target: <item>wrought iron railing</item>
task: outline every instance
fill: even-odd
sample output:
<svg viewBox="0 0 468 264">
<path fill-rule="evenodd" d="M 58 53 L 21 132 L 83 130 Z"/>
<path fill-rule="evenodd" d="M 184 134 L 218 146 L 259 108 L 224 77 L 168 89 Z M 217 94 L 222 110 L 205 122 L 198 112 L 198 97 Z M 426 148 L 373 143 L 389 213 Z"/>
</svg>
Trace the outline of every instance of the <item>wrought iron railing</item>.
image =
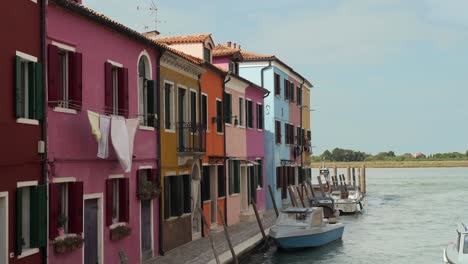
<svg viewBox="0 0 468 264">
<path fill-rule="evenodd" d="M 177 148 L 177 152 L 182 153 L 202 153 L 206 152 L 206 129 L 203 124 L 188 122 L 178 122 L 177 125 L 177 135 L 178 141 Z"/>
</svg>

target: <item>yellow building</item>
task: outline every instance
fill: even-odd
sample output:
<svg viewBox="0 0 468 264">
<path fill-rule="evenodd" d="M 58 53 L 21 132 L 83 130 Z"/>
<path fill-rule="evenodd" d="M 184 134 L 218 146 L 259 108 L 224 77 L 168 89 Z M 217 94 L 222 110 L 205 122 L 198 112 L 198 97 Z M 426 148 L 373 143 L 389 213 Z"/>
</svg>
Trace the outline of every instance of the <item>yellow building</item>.
<svg viewBox="0 0 468 264">
<path fill-rule="evenodd" d="M 311 103 L 311 92 L 312 86 L 303 85 L 302 90 L 302 119 L 303 139 L 302 166 L 304 171 L 304 175 L 306 178 L 310 178 L 311 174 L 310 170 L 311 162 L 310 156 L 312 155 L 311 127 L 311 110 L 312 112 Z"/>
</svg>

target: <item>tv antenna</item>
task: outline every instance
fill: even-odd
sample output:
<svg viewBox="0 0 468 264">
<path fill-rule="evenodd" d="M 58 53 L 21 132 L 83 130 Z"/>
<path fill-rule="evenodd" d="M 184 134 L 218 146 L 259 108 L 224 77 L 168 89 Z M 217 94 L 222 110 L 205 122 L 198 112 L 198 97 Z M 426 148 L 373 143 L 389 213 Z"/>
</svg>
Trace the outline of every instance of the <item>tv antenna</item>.
<svg viewBox="0 0 468 264">
<path fill-rule="evenodd" d="M 158 19 L 158 12 L 159 10 L 154 0 L 146 0 L 146 2 L 145 6 L 137 6 L 137 10 L 140 11 L 148 12 L 148 15 L 152 17 L 151 23 L 149 24 L 143 24 L 143 28 L 145 32 L 156 30 L 157 32 L 158 28 L 158 24 L 160 23 L 164 23 L 167 21 L 162 21 Z"/>
</svg>

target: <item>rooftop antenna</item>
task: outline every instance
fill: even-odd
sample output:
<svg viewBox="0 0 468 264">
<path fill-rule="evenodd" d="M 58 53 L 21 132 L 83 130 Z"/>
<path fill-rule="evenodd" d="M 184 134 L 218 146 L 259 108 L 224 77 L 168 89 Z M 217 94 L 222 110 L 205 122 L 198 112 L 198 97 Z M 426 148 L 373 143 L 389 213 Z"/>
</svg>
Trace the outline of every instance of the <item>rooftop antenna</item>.
<svg viewBox="0 0 468 264">
<path fill-rule="evenodd" d="M 154 0 L 144 0 L 146 1 L 148 5 L 144 6 L 137 6 L 137 10 L 140 11 L 147 11 L 152 18 L 151 25 L 144 23 L 143 26 L 143 31 L 146 32 L 155 30 L 158 31 L 158 25 L 159 23 L 163 23 L 167 22 L 165 21 L 158 20 L 158 8 Z"/>
</svg>

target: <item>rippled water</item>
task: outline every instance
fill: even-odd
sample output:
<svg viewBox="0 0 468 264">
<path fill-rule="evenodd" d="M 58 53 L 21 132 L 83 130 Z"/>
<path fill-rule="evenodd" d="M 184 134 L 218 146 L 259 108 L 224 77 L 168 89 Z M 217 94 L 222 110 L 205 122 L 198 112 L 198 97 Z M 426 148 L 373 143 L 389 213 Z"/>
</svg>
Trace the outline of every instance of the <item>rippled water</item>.
<svg viewBox="0 0 468 264">
<path fill-rule="evenodd" d="M 461 221 L 468 222 L 468 168 L 426 168 L 422 169 L 367 169 L 367 198 L 368 204 L 363 214 L 352 216 L 341 216 L 340 220 L 346 225 L 344 235 L 342 240 L 317 249 L 309 249 L 289 252 L 279 251 L 274 246 L 267 251 L 260 251 L 251 255 L 244 263 L 397 263 L 443 263 L 442 259 L 443 247 L 455 238 L 457 224 Z M 314 171 L 313 175 L 317 175 L 319 171 Z"/>
</svg>

